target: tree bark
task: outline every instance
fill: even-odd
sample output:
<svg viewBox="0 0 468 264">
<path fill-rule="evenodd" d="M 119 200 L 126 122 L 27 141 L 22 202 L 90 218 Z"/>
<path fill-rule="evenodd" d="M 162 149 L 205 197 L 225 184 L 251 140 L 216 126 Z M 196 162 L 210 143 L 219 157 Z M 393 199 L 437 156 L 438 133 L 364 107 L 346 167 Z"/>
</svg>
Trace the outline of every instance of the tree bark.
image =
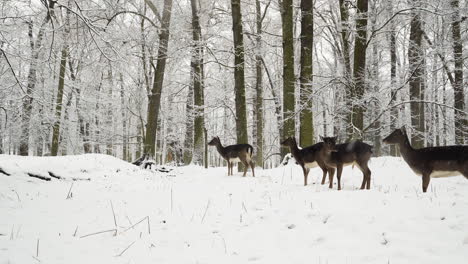
<svg viewBox="0 0 468 264">
<path fill-rule="evenodd" d="M 21 121 L 21 130 L 19 151 L 19 155 L 26 156 L 29 154 L 29 134 L 31 118 L 33 99 L 34 101 L 33 95 L 35 88 L 37 80 L 37 72 L 38 62 L 43 40 L 45 28 L 51 18 L 51 15 L 48 11 L 40 27 L 35 42 L 33 39 L 33 26 L 31 21 L 28 25 L 28 34 L 30 39 L 31 53 L 31 59 L 28 76 L 28 83 L 27 87 L 26 92 L 22 100 L 22 107 L 23 111 Z M 52 10 L 54 4 L 52 4 Z"/>
<path fill-rule="evenodd" d="M 293 0 L 283 0 L 281 4 L 282 31 L 283 59 L 283 133 L 282 137 L 285 138 L 295 136 L 295 86 L 294 63 L 294 47 L 293 30 L 294 26 L 293 19 Z M 283 157 L 289 150 L 285 147 L 281 147 L 281 156 Z"/>
<path fill-rule="evenodd" d="M 397 78 L 396 77 L 397 55 L 396 53 L 397 47 L 396 38 L 395 25 L 392 21 L 391 26 L 389 33 L 390 41 L 390 67 L 391 89 L 391 98 L 396 99 L 398 91 L 396 89 Z M 398 114 L 399 108 L 392 108 L 390 115 L 390 130 L 393 131 L 396 129 L 396 123 L 398 119 Z M 390 156 L 397 156 L 397 149 L 395 144 L 390 144 Z M 393 1 L 389 1 L 390 8 L 392 7 Z M 390 13 L 393 15 L 393 9 Z"/>
<path fill-rule="evenodd" d="M 68 54 L 68 45 L 64 43 L 61 53 L 60 67 L 59 74 L 59 80 L 57 92 L 56 105 L 55 117 L 56 119 L 53 126 L 52 142 L 51 147 L 51 156 L 57 156 L 59 147 L 59 140 L 61 123 L 62 113 L 62 106 L 63 96 L 65 81 L 65 76 L 66 66 Z"/>
<path fill-rule="evenodd" d="M 256 162 L 257 166 L 263 167 L 263 144 L 264 146 L 263 137 L 263 122 L 264 124 L 263 115 L 263 81 L 262 58 L 262 30 L 263 26 L 262 23 L 263 21 L 260 0 L 256 0 L 256 39 L 255 37 L 256 47 L 255 63 L 256 79 L 255 88 L 256 94 L 254 106 L 254 110 L 255 126 L 256 133 L 254 133 L 255 138 L 256 154 Z"/>
<path fill-rule="evenodd" d="M 300 122 L 300 144 L 303 146 L 311 146 L 314 142 L 313 116 L 312 109 L 312 101 L 309 95 L 312 94 L 313 70 L 313 32 L 314 28 L 313 21 L 313 0 L 301 0 L 301 13 L 302 17 L 301 22 L 301 47 L 300 68 L 301 66 L 300 75 L 300 99 L 301 103 Z"/>
<path fill-rule="evenodd" d="M 408 51 L 408 55 L 409 69 L 411 76 L 409 80 L 410 92 L 410 101 L 419 101 L 424 100 L 424 83 L 423 79 L 424 63 L 424 53 L 422 49 L 422 43 L 423 33 L 421 19 L 418 11 L 412 11 L 412 18 L 410 24 L 410 35 Z M 412 145 L 416 148 L 420 148 L 424 146 L 425 121 L 424 110 L 424 104 L 417 102 L 411 102 L 410 106 L 411 112 L 411 122 L 413 129 L 411 136 Z"/>
<path fill-rule="evenodd" d="M 351 61 L 350 56 L 349 37 L 350 33 L 349 26 L 349 14 L 348 5 L 347 1 L 343 0 L 339 0 L 340 13 L 341 23 L 341 29 L 340 29 L 342 45 L 342 56 L 344 64 L 344 74 L 345 82 L 344 80 L 345 88 L 345 97 L 344 99 L 348 109 L 352 109 L 351 90 L 352 85 L 351 78 Z M 349 113 L 345 112 L 347 124 L 346 125 L 346 130 L 347 138 L 352 137 L 353 132 L 352 121 L 352 117 Z"/>
<path fill-rule="evenodd" d="M 234 86 L 235 93 L 236 115 L 236 129 L 237 143 L 248 143 L 246 112 L 245 87 L 244 66 L 245 68 L 244 57 L 243 32 L 242 25 L 242 16 L 241 11 L 240 0 L 231 0 L 232 13 L 233 33 L 235 55 L 234 62 L 235 66 L 234 73 L 235 88 Z"/>
<path fill-rule="evenodd" d="M 459 8 L 459 0 L 452 0 L 450 4 L 453 9 L 452 12 L 452 32 L 453 46 L 454 68 L 454 83 L 453 87 L 454 91 L 454 108 L 465 111 L 465 105 L 463 81 L 463 42 L 461 39 L 461 30 Z M 468 127 L 468 117 L 464 114 L 458 111 L 455 111 L 455 144 L 465 144 L 465 134 Z"/>
<path fill-rule="evenodd" d="M 193 81 L 194 103 L 194 137 L 192 163 L 199 165 L 202 165 L 203 161 L 204 140 L 203 133 L 204 127 L 203 82 L 202 70 L 203 66 L 202 62 L 203 60 L 203 47 L 201 35 L 201 29 L 199 20 L 199 16 L 197 8 L 197 0 L 191 0 L 192 18 L 193 55 L 192 61 Z"/>
<path fill-rule="evenodd" d="M 351 118 L 353 130 L 353 138 L 363 138 L 362 134 L 364 117 L 364 102 L 362 101 L 365 90 L 366 82 L 365 78 L 366 62 L 366 53 L 367 31 L 367 24 L 368 0 L 357 0 L 356 29 L 357 33 L 355 37 L 354 57 L 353 74 L 353 80 L 354 82 L 351 89 L 352 110 L 351 114 Z"/>
<path fill-rule="evenodd" d="M 153 85 L 148 102 L 147 125 L 145 143 L 145 153 L 147 153 L 154 157 L 155 153 L 156 137 L 157 125 L 160 107 L 163 82 L 167 57 L 167 53 L 169 38 L 169 34 L 172 5 L 172 0 L 164 0 L 164 7 L 159 36 L 159 45 L 157 59 L 156 58 L 157 63 L 155 68 Z"/>
</svg>

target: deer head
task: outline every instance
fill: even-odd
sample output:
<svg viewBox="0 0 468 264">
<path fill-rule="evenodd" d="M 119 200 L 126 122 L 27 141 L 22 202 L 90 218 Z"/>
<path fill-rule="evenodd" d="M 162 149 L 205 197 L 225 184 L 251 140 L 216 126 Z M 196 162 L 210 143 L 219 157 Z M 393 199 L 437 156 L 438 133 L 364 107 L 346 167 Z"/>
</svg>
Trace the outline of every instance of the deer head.
<svg viewBox="0 0 468 264">
<path fill-rule="evenodd" d="M 405 127 L 402 127 L 402 128 L 394 130 L 392 133 L 385 138 L 383 140 L 384 143 L 389 144 L 396 144 L 402 142 L 405 138 L 407 136 Z"/>
<path fill-rule="evenodd" d="M 336 143 L 337 137 L 326 137 L 320 136 L 321 139 L 324 143 L 324 147 L 325 151 L 330 152 L 335 152 L 337 151 L 336 147 Z"/>
<path fill-rule="evenodd" d="M 294 146 L 298 145 L 297 144 L 295 137 L 288 137 L 288 138 L 281 142 L 280 144 L 284 146 L 290 146 L 288 147 Z"/>
<path fill-rule="evenodd" d="M 217 137 L 213 137 L 213 139 L 209 142 L 208 143 L 209 146 L 215 146 L 219 144 L 221 144 L 219 137 L 215 136 Z"/>
</svg>

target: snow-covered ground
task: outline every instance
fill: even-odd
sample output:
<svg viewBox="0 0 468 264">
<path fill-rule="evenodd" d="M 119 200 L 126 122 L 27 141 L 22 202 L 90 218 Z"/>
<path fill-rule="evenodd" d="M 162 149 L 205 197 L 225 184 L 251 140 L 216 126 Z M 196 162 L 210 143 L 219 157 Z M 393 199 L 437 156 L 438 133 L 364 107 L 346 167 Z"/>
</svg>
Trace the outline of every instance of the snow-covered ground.
<svg viewBox="0 0 468 264">
<path fill-rule="evenodd" d="M 0 168 L 13 175 L 0 174 L 0 263 L 254 263 L 468 263 L 468 181 L 461 176 L 449 178 L 432 179 L 428 193 L 422 194 L 421 181 L 400 158 L 375 158 L 371 160 L 372 180 L 370 192 L 358 190 L 363 176 L 358 169 L 349 167 L 344 170 L 342 180 L 344 191 L 328 190 L 328 184 L 320 186 L 322 171 L 314 168 L 309 176 L 309 186 L 304 187 L 301 169 L 294 164 L 270 170 L 256 170 L 257 178 L 241 177 L 241 173 L 228 177 L 226 168 L 179 167 L 168 173 L 146 171 L 112 157 L 96 154 L 51 158 L 24 157 L 0 155 Z M 65 178 L 46 181 L 29 177 L 26 173 L 49 176 L 48 171 Z"/>
</svg>

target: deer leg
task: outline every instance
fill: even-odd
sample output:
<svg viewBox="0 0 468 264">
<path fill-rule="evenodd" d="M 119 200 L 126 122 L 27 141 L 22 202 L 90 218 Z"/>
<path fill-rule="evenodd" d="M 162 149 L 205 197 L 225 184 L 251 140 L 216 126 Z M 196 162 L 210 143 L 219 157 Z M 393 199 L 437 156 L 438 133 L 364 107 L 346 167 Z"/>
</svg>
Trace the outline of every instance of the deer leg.
<svg viewBox="0 0 468 264">
<path fill-rule="evenodd" d="M 367 181 L 366 185 L 366 189 L 369 190 L 370 188 L 371 178 L 371 174 L 372 174 L 370 169 L 367 167 L 367 178 L 366 176 L 367 180 L 365 181 Z"/>
<path fill-rule="evenodd" d="M 335 168 L 330 168 L 328 169 L 329 177 L 329 188 L 332 189 L 333 187 L 333 179 L 335 172 Z"/>
<path fill-rule="evenodd" d="M 248 169 L 248 165 L 247 161 L 243 160 L 242 159 L 242 163 L 244 167 L 244 170 L 243 177 L 245 177 Z"/>
<path fill-rule="evenodd" d="M 325 167 L 321 167 L 322 171 L 323 171 L 323 175 L 321 183 L 323 186 L 325 183 L 327 173 L 327 169 Z"/>
<path fill-rule="evenodd" d="M 423 192 L 426 192 L 430 181 L 430 173 L 426 172 L 424 172 L 422 176 L 422 186 Z"/>
<path fill-rule="evenodd" d="M 366 186 L 367 178 L 366 167 L 361 164 L 363 163 L 357 162 L 357 164 L 360 170 L 362 171 L 363 175 L 362 183 L 360 189 L 363 190 Z"/>
<path fill-rule="evenodd" d="M 231 163 L 229 161 L 227 162 L 228 170 L 228 176 L 230 176 Z"/>
<path fill-rule="evenodd" d="M 309 170 L 308 168 L 302 167 L 303 168 L 304 180 L 304 186 L 307 186 L 307 181 Z"/>
<path fill-rule="evenodd" d="M 250 161 L 250 165 L 252 170 L 253 176 L 254 177 L 255 177 L 254 168 L 255 166 L 253 161 Z"/>
<path fill-rule="evenodd" d="M 338 190 L 341 190 L 341 176 L 343 168 L 343 166 L 344 165 L 341 164 L 337 165 L 337 174 L 338 186 Z"/>
</svg>

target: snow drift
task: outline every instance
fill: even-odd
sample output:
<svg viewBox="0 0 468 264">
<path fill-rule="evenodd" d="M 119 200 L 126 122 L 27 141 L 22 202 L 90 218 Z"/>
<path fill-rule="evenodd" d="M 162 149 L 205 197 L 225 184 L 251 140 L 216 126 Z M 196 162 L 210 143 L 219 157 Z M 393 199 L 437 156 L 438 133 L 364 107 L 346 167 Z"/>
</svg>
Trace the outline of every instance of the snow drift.
<svg viewBox="0 0 468 264">
<path fill-rule="evenodd" d="M 371 190 L 358 190 L 363 176 L 358 169 L 345 168 L 342 179 L 343 191 L 329 190 L 327 184 L 319 185 L 322 174 L 320 169 L 312 169 L 309 175 L 310 186 L 302 186 L 303 177 L 299 166 L 292 163 L 272 170 L 257 169 L 256 177 L 240 177 L 240 173 L 227 177 L 227 168 L 203 168 L 195 166 L 179 167 L 168 173 L 147 171 L 109 156 L 92 154 L 76 156 L 39 158 L 0 155 L 0 166 L 12 176 L 0 175 L 0 263 L 114 263 L 424 263 L 465 263 L 468 256 L 468 181 L 461 176 L 441 179 L 432 179 L 428 193 L 421 192 L 421 178 L 417 177 L 400 158 L 375 158 L 371 160 L 372 179 Z M 45 181 L 29 177 L 27 172 L 47 175 L 50 170 L 65 178 Z M 72 182 L 72 178 L 91 179 Z"/>
</svg>

